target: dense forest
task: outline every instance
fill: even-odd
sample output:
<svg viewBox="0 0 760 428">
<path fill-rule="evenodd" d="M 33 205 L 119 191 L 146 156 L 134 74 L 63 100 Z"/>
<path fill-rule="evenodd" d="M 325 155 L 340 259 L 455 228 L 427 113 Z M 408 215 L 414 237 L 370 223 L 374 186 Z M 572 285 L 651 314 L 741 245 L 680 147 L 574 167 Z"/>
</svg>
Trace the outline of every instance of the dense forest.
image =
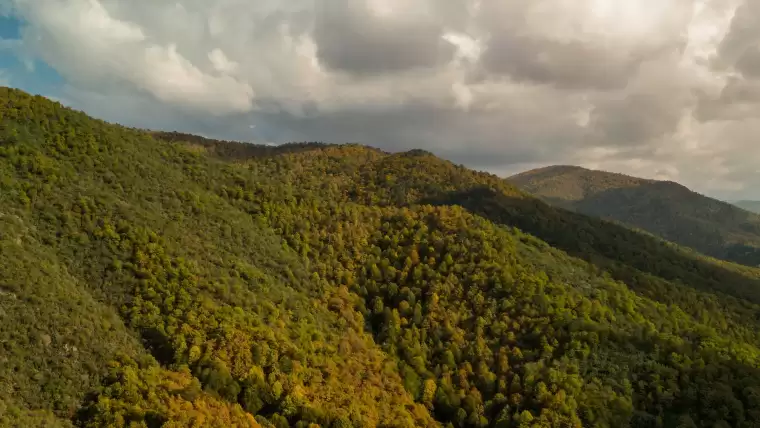
<svg viewBox="0 0 760 428">
<path fill-rule="evenodd" d="M 175 133 L 156 133 L 104 123 L 48 100 L 5 88 L 0 98 L 0 426 L 43 427 L 177 427 L 181 426 L 344 427 L 760 427 L 760 270 L 710 258 L 642 232 L 545 204 L 493 175 L 470 171 L 420 150 L 391 154 L 359 145 L 293 144 L 275 147 L 216 141 Z"/>
<path fill-rule="evenodd" d="M 572 166 L 553 166 L 529 171 L 513 176 L 507 179 L 513 184 L 553 205 L 585 214 L 623 223 L 711 256 L 755 267 L 760 266 L 760 216 L 751 210 L 741 209 L 734 205 L 698 194 L 675 182 L 651 180 Z"/>
</svg>

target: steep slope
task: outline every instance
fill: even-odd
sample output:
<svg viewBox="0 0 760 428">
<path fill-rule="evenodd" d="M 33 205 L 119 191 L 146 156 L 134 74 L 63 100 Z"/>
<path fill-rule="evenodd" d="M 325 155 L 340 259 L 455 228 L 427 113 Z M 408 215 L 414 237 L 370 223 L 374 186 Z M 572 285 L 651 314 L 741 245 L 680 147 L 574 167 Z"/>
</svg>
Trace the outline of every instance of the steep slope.
<svg viewBox="0 0 760 428">
<path fill-rule="evenodd" d="M 648 426 L 724 423 L 735 427 L 758 417 L 752 384 L 758 379 L 758 308 L 760 287 L 755 270 L 709 259 L 617 225 L 552 208 L 503 183 L 498 177 L 474 173 L 419 151 L 387 156 L 358 146 L 341 146 L 241 163 L 236 181 L 220 185 L 219 192 L 254 214 L 263 213 L 273 227 L 312 261 L 315 272 L 329 283 L 345 283 L 362 298 L 377 341 L 401 361 L 407 390 L 432 409 L 438 419 L 459 426 Z M 512 227 L 520 227 L 591 263 L 558 251 Z"/>
<path fill-rule="evenodd" d="M 134 356 L 140 354 L 141 347 L 136 337 L 128 332 L 115 311 L 95 300 L 85 287 L 69 274 L 53 252 L 37 241 L 38 233 L 18 215 L 4 205 L 0 217 L 0 273 L 0 347 L 0 426 L 56 426 L 52 410 L 62 415 L 72 415 L 80 405 L 85 393 L 97 387 L 106 370 L 96 362 L 112 360 L 121 354 Z M 40 425 L 31 423 L 32 418 L 12 415 L 25 407 L 44 410 L 38 412 Z M 18 417 L 18 425 L 12 422 Z"/>
<path fill-rule="evenodd" d="M 744 200 L 739 201 L 735 201 L 730 203 L 748 211 L 755 213 L 760 213 L 760 201 Z"/>
<path fill-rule="evenodd" d="M 463 169 L 421 150 L 391 155 L 365 146 L 304 144 L 265 149 L 172 134 L 154 134 L 109 125 L 17 91 L 0 91 L 0 207 L 13 216 L 0 237 L 3 251 L 15 251 L 14 262 L 0 264 L 1 305 L 20 297 L 51 313 L 38 321 L 0 305 L 0 338 L 12 337 L 17 330 L 39 335 L 41 343 L 17 341 L 15 369 L 0 372 L 0 397 L 0 424 L 27 426 L 161 426 L 166 422 L 179 426 L 412 426 L 497 427 L 754 426 L 760 423 L 760 270 L 715 260 L 610 222 L 551 207 L 493 176 Z M 47 351 L 47 333 L 52 345 L 78 343 L 90 347 L 84 369 Z M 57 380 L 84 375 L 92 381 L 37 399 L 35 394 Z M 51 367 L 44 376 L 28 376 L 40 367 Z M 20 379 L 26 380 L 26 394 L 16 394 Z M 46 307 L 46 297 L 66 310 Z M 109 319 L 100 330 L 87 324 Z M 34 278 L 38 287 L 23 286 Z"/>
<path fill-rule="evenodd" d="M 110 420 L 118 426 L 131 421 L 154 426 L 177 416 L 177 406 L 199 410 L 194 420 L 222 424 L 244 411 L 278 424 L 336 424 L 407 426 L 434 425 L 426 411 L 405 392 L 396 367 L 363 331 L 363 317 L 351 309 L 329 310 L 326 295 L 341 302 L 352 298 L 311 278 L 305 260 L 284 244 L 273 231 L 206 188 L 219 177 L 228 177 L 225 164 L 175 145 L 157 142 L 147 134 L 103 123 L 49 101 L 14 90 L 0 88 L 0 205 L 11 230 L 2 234 L 3 262 L 0 266 L 0 335 L 4 364 L 0 365 L 0 398 L 23 427 L 54 416 L 61 423 L 100 426 Z M 255 426 L 251 419 L 244 417 L 238 422 Z"/>
<path fill-rule="evenodd" d="M 753 266 L 760 265 L 760 215 L 751 213 L 726 203 L 698 194 L 674 182 L 649 180 L 611 173 L 569 166 L 554 166 L 526 172 L 508 178 L 510 182 L 554 205 L 585 214 L 618 221 L 647 231 L 668 240 L 712 256 Z"/>
</svg>

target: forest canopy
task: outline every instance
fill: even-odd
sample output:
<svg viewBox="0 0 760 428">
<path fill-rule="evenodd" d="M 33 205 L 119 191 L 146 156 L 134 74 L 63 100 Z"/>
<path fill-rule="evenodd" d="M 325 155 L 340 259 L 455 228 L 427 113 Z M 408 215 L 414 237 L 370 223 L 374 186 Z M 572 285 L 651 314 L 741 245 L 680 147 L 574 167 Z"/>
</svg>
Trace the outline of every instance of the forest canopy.
<svg viewBox="0 0 760 428">
<path fill-rule="evenodd" d="M 44 98 L 5 88 L 0 98 L 0 426 L 163 427 L 193 426 L 284 427 L 752 427 L 760 424 L 760 272 L 752 268 L 719 261 L 625 227 L 547 205 L 493 175 L 471 171 L 421 151 L 391 154 L 359 145 L 300 143 L 271 148 L 133 129 L 99 121 Z"/>
</svg>

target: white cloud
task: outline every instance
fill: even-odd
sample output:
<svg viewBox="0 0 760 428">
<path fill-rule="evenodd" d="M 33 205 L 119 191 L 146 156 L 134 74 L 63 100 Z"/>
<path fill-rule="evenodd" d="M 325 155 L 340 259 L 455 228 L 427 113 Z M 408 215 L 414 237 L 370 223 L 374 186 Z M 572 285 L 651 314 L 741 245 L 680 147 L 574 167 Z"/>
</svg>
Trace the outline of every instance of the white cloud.
<svg viewBox="0 0 760 428">
<path fill-rule="evenodd" d="M 203 71 L 178 52 L 176 43 L 170 41 L 164 42 L 156 40 L 140 24 L 112 16 L 111 12 L 99 0 L 17 0 L 16 5 L 19 12 L 30 23 L 23 31 L 24 46 L 54 67 L 70 81 L 81 86 L 106 88 L 113 85 L 129 84 L 140 90 L 148 92 L 161 101 L 214 114 L 222 114 L 248 111 L 252 109 L 253 90 L 246 82 L 237 80 L 227 75 L 216 75 Z"/>
<path fill-rule="evenodd" d="M 359 141 L 395 150 L 422 147 L 476 168 L 501 172 L 527 165 L 576 163 L 652 177 L 673 177 L 701 191 L 760 198 L 760 181 L 755 172 L 760 154 L 753 146 L 760 124 L 760 55 L 750 48 L 760 42 L 760 13 L 753 13 L 753 0 L 647 0 L 632 2 L 613 0 L 385 0 L 224 0 L 160 2 L 149 0 L 13 0 L 16 13 L 26 21 L 20 53 L 41 58 L 62 74 L 70 84 L 65 98 L 109 119 L 154 124 L 164 120 L 173 127 L 193 129 L 203 123 L 202 132 L 226 138 L 285 140 Z"/>
<path fill-rule="evenodd" d="M 218 48 L 214 48 L 209 54 L 209 59 L 217 71 L 223 74 L 231 74 L 235 73 L 238 68 L 238 64 L 236 62 L 229 60 L 223 52 Z"/>
</svg>

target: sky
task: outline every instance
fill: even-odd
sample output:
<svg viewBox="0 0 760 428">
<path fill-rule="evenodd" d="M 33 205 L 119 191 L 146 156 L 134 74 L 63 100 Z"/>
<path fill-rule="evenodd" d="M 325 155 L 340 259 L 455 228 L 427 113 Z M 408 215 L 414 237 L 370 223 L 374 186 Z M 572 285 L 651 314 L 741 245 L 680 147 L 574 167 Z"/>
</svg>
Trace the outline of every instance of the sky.
<svg viewBox="0 0 760 428">
<path fill-rule="evenodd" d="M 421 148 L 468 167 L 506 176 L 532 168 L 555 164 L 573 164 L 643 177 L 677 181 L 701 193 L 724 199 L 760 198 L 760 0 L 174 0 L 3 0 L 0 4 L 0 83 L 41 94 L 100 118 L 138 127 L 185 131 L 215 138 L 262 142 L 313 141 L 363 143 L 391 151 Z"/>
</svg>

